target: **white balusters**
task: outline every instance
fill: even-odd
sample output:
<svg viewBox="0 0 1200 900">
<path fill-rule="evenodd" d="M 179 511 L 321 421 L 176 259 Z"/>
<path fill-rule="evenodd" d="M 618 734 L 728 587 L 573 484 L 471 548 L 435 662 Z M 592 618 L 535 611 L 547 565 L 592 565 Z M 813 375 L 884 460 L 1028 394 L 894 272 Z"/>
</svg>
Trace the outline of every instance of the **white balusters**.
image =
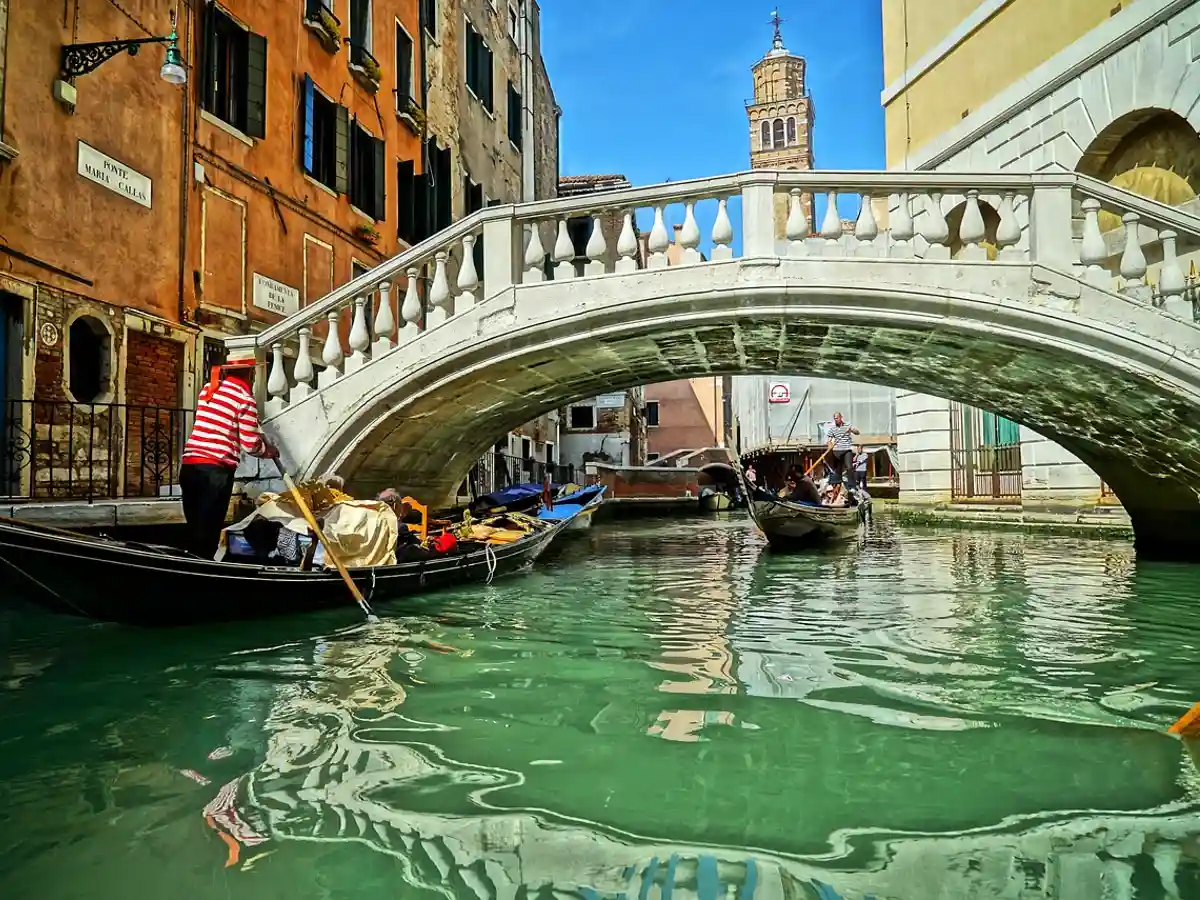
<svg viewBox="0 0 1200 900">
<path fill-rule="evenodd" d="M 928 244 L 923 258 L 930 259 L 950 259 L 950 254 L 948 245 L 949 233 L 948 225 L 941 207 L 942 194 L 938 193 L 932 193 L 926 197 L 926 207 L 921 226 L 921 235 Z"/>
<path fill-rule="evenodd" d="M 664 218 L 664 207 L 660 205 L 655 207 L 655 220 L 649 238 L 647 248 L 649 252 L 648 269 L 655 269 L 668 267 L 668 259 L 667 252 L 670 242 L 669 236 L 666 229 Z"/>
<path fill-rule="evenodd" d="M 700 230 L 696 221 L 694 211 L 694 201 L 688 200 L 685 205 L 685 220 L 678 236 L 678 242 L 683 251 L 681 261 L 683 265 L 694 265 L 699 263 L 701 259 L 698 249 L 701 239 Z"/>
<path fill-rule="evenodd" d="M 271 398 L 266 405 L 268 414 L 272 414 L 282 408 L 286 401 L 289 386 L 289 382 L 285 368 L 282 342 L 274 342 L 272 346 L 272 361 L 267 386 L 267 391 Z"/>
<path fill-rule="evenodd" d="M 345 358 L 341 340 L 339 319 L 341 311 L 332 311 L 327 314 L 327 334 L 322 353 L 322 361 L 325 367 L 318 377 L 318 390 L 335 381 L 341 374 L 341 368 Z"/>
<path fill-rule="evenodd" d="M 436 253 L 435 273 L 430 291 L 430 309 L 427 318 L 427 329 L 432 329 L 443 323 L 453 314 L 452 305 L 453 300 L 449 286 L 446 268 L 448 256 L 447 252 L 443 250 Z"/>
<path fill-rule="evenodd" d="M 1080 251 L 1080 261 L 1084 268 L 1084 279 L 1095 285 L 1112 289 L 1112 277 L 1103 267 L 1108 255 L 1108 250 L 1099 225 L 1100 202 L 1092 197 L 1082 201 L 1083 221 Z"/>
<path fill-rule="evenodd" d="M 639 247 L 636 233 L 633 226 L 633 212 L 624 212 L 622 228 L 617 243 L 617 251 L 619 258 L 615 265 L 615 273 L 620 274 L 628 274 L 636 271 L 638 267 L 637 256 Z"/>
<path fill-rule="evenodd" d="M 395 335 L 396 325 L 391 298 L 391 284 L 383 281 L 378 288 L 378 304 L 374 321 L 373 329 L 376 339 L 372 347 L 372 357 L 380 356 L 395 347 Z"/>
<path fill-rule="evenodd" d="M 786 220 L 785 231 L 788 242 L 788 255 L 792 257 L 800 257 L 807 254 L 807 242 L 811 235 L 810 224 L 805 209 L 802 193 L 799 188 L 794 188 L 790 191 L 789 204 L 789 212 Z"/>
<path fill-rule="evenodd" d="M 1005 193 L 1001 199 L 998 212 L 999 218 L 996 234 L 997 258 L 1001 260 L 1019 259 L 1023 257 L 1017 246 L 1021 237 L 1021 228 L 1015 212 L 1015 194 L 1011 191 Z"/>
<path fill-rule="evenodd" d="M 733 259 L 732 245 L 733 237 L 733 228 L 728 214 L 726 198 L 719 198 L 717 216 L 712 229 L 712 238 L 714 246 L 712 252 L 712 258 L 713 262 Z"/>
<path fill-rule="evenodd" d="M 822 249 L 822 254 L 828 256 L 842 256 L 842 222 L 837 207 L 838 195 L 836 191 L 830 191 L 828 195 L 827 206 L 820 231 L 820 236 L 825 240 Z"/>
<path fill-rule="evenodd" d="M 911 201 L 908 193 L 900 193 L 898 197 L 898 206 L 896 212 L 889 216 L 891 246 L 889 250 L 889 255 L 899 258 L 911 258 L 915 251 L 913 240 L 915 236 L 914 224 L 911 209 Z"/>
<path fill-rule="evenodd" d="M 1190 321 L 1192 317 L 1191 303 L 1183 297 L 1187 284 L 1184 273 L 1179 263 L 1177 253 L 1177 233 L 1172 230 L 1163 230 L 1159 234 L 1163 250 L 1163 260 L 1159 275 L 1159 292 L 1162 298 L 1163 310 Z"/>
<path fill-rule="evenodd" d="M 407 344 L 416 338 L 421 332 L 422 305 L 419 290 L 419 272 L 417 268 L 413 267 L 407 270 L 407 282 L 405 296 L 401 309 L 401 316 L 404 322 L 399 339 L 401 344 Z"/>
<path fill-rule="evenodd" d="M 545 252 L 541 238 L 540 223 L 534 222 L 529 226 L 530 234 L 524 258 L 524 271 L 522 283 L 537 283 L 545 280 Z"/>
<path fill-rule="evenodd" d="M 475 235 L 469 234 L 462 239 L 463 255 L 456 283 L 458 294 L 454 301 L 453 308 L 453 315 L 460 315 L 473 306 L 477 300 L 477 290 L 480 285 L 480 281 L 475 264 L 474 249 L 477 239 Z"/>
<path fill-rule="evenodd" d="M 858 243 L 856 254 L 860 256 L 874 256 L 879 254 L 875 242 L 879 231 L 872 204 L 872 195 L 863 192 L 860 196 L 860 210 L 855 227 L 855 238 Z"/>
<path fill-rule="evenodd" d="M 367 360 L 366 352 L 370 345 L 371 337 L 367 323 L 366 309 L 367 299 L 364 295 L 354 298 L 354 309 L 351 329 L 349 336 L 349 344 L 352 352 L 346 364 L 347 373 L 355 371 L 363 366 Z"/>
<path fill-rule="evenodd" d="M 1130 212 L 1123 215 L 1125 246 L 1120 261 L 1119 269 L 1121 277 L 1127 281 L 1120 293 L 1142 300 L 1149 300 L 1150 295 L 1145 278 L 1147 270 L 1147 262 L 1141 245 L 1140 224 L 1140 214 Z"/>
<path fill-rule="evenodd" d="M 987 252 L 983 245 L 986 234 L 986 228 L 980 207 L 978 190 L 968 190 L 959 226 L 959 239 L 962 247 L 958 258 L 964 261 L 987 261 Z"/>
<path fill-rule="evenodd" d="M 607 246 L 602 225 L 601 217 L 597 214 L 593 216 L 592 221 L 591 233 L 586 245 L 585 252 L 589 260 L 585 267 L 585 274 L 591 276 L 605 274 L 606 266 Z"/>
<path fill-rule="evenodd" d="M 299 339 L 296 362 L 294 366 L 293 376 L 295 384 L 291 392 L 292 399 L 296 401 L 308 396 L 313 390 L 312 382 L 314 375 L 314 369 L 311 357 L 311 328 L 307 326 L 301 326 L 298 333 Z"/>
<path fill-rule="evenodd" d="M 555 263 L 554 274 L 554 280 L 568 280 L 575 277 L 574 260 L 575 254 L 574 245 L 569 232 L 566 218 L 559 220 L 557 236 L 553 252 L 553 258 Z"/>
</svg>

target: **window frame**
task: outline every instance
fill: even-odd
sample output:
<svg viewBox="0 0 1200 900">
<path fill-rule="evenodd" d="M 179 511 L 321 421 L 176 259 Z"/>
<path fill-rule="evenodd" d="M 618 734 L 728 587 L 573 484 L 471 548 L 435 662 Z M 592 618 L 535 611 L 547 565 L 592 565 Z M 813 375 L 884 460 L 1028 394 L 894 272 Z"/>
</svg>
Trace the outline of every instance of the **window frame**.
<svg viewBox="0 0 1200 900">
<path fill-rule="evenodd" d="M 648 428 L 656 428 L 660 427 L 660 418 L 661 410 L 660 401 L 656 400 L 649 400 L 645 402 L 645 415 L 646 423 Z M 653 409 L 653 415 L 650 414 Z"/>
<path fill-rule="evenodd" d="M 348 0 L 347 13 L 347 41 L 353 46 L 359 46 L 374 57 L 373 35 L 374 27 L 374 5 L 373 0 L 359 0 L 366 4 L 366 26 L 365 40 L 361 43 L 354 41 L 353 31 L 355 26 L 355 19 L 353 13 L 353 7 L 356 0 Z"/>
<path fill-rule="evenodd" d="M 795 146 L 798 142 L 798 133 L 797 120 L 795 116 L 790 116 L 786 119 L 785 126 L 785 137 L 788 146 Z"/>
<path fill-rule="evenodd" d="M 765 119 L 761 122 L 760 129 L 760 149 L 767 150 L 773 149 L 772 140 L 772 125 L 770 119 Z"/>
<path fill-rule="evenodd" d="M 112 403 L 115 399 L 114 356 L 116 352 L 115 333 L 96 310 L 88 308 L 79 308 L 63 323 L 63 348 L 61 368 L 62 390 L 71 403 L 82 405 L 96 405 Z M 74 339 L 70 334 L 77 324 L 87 327 L 100 342 L 99 372 L 97 379 L 97 392 L 93 398 L 85 400 L 78 398 L 72 389 L 73 349 Z M 95 322 L 98 329 L 84 320 Z"/>
<path fill-rule="evenodd" d="M 203 11 L 198 32 L 200 66 L 198 106 L 202 112 L 247 141 L 266 139 L 268 42 L 265 36 L 258 34 L 218 3 L 209 3 Z M 218 36 L 224 38 L 225 77 L 219 77 L 222 61 L 218 44 Z M 237 47 L 228 46 L 235 34 Z"/>
<path fill-rule="evenodd" d="M 786 131 L 784 121 L 782 117 L 777 117 L 772 122 L 772 143 L 774 147 L 786 147 Z"/>
<path fill-rule="evenodd" d="M 518 153 L 523 152 L 523 107 L 524 99 L 510 79 L 508 83 L 507 97 L 507 130 L 509 142 Z M 514 109 L 514 98 L 516 102 Z"/>
<path fill-rule="evenodd" d="M 464 83 L 469 94 L 477 100 L 488 115 L 494 118 L 495 96 L 495 55 L 482 32 L 475 27 L 468 16 L 464 15 Z M 486 55 L 487 66 L 486 73 L 486 83 L 476 86 L 473 82 L 481 73 L 481 61 L 478 56 L 481 49 Z M 473 51 L 472 43 L 476 44 Z"/>
<path fill-rule="evenodd" d="M 437 0 L 418 0 L 418 14 L 420 17 L 423 11 L 425 36 L 436 44 L 438 40 L 437 18 L 438 14 L 438 5 Z"/>
<path fill-rule="evenodd" d="M 335 194 L 347 194 L 349 186 L 349 110 L 320 88 L 310 74 L 306 73 L 301 83 L 301 169 L 308 178 Z M 317 139 L 317 100 L 318 96 L 322 105 L 331 107 L 332 113 L 331 134 L 329 147 L 322 146 L 322 161 L 328 164 L 328 172 L 319 171 L 317 153 L 319 143 Z M 331 156 L 327 161 L 324 155 L 331 152 Z"/>
<path fill-rule="evenodd" d="M 395 74 L 396 84 L 394 91 L 397 112 L 403 114 L 407 106 L 406 101 L 411 101 L 414 106 L 418 102 L 416 95 L 418 77 L 416 52 L 417 46 L 414 38 L 400 19 L 396 16 L 395 21 L 396 26 L 395 61 L 396 70 Z M 408 40 L 408 50 L 409 62 L 407 74 L 408 88 L 407 96 L 401 97 L 400 81 L 399 35 L 401 31 Z"/>
<path fill-rule="evenodd" d="M 348 183 L 346 195 L 353 208 L 369 217 L 375 222 L 386 222 L 386 143 L 384 139 L 376 136 L 367 128 L 363 126 L 361 119 L 354 117 L 350 123 L 350 145 L 348 157 Z M 364 168 L 370 172 L 370 197 L 365 197 L 362 193 L 365 188 L 362 181 Z M 361 146 L 365 139 L 368 150 L 364 151 Z M 369 164 L 363 164 L 369 154 Z"/>
<path fill-rule="evenodd" d="M 571 404 L 568 408 L 568 418 L 567 427 L 568 431 L 586 432 L 595 430 L 597 421 L 596 412 L 596 408 L 594 404 L 581 403 L 583 404 Z M 590 424 L 586 425 L 575 425 L 575 411 L 584 409 L 588 410 L 590 417 Z"/>
</svg>

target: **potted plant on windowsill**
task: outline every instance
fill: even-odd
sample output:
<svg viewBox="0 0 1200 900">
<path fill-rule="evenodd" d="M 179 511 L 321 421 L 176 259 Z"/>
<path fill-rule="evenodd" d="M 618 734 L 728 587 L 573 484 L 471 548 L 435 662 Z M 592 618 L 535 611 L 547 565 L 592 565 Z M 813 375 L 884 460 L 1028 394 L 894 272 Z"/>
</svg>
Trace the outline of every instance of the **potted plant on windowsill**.
<svg viewBox="0 0 1200 900">
<path fill-rule="evenodd" d="M 351 62 L 349 67 L 352 73 L 356 78 L 369 92 L 374 93 L 379 90 L 382 77 L 382 71 L 379 64 L 370 53 L 363 48 L 352 48 Z"/>
<path fill-rule="evenodd" d="M 312 32 L 326 50 L 333 54 L 337 53 L 343 41 L 343 37 L 339 21 L 325 4 L 310 4 L 310 11 L 303 22 Z"/>
<path fill-rule="evenodd" d="M 375 246 L 381 238 L 380 232 L 372 225 L 365 223 L 355 226 L 354 233 L 356 239 L 371 246 Z"/>
<path fill-rule="evenodd" d="M 427 115 L 412 97 L 400 100 L 398 111 L 398 118 L 418 136 L 425 128 L 427 121 Z"/>
</svg>

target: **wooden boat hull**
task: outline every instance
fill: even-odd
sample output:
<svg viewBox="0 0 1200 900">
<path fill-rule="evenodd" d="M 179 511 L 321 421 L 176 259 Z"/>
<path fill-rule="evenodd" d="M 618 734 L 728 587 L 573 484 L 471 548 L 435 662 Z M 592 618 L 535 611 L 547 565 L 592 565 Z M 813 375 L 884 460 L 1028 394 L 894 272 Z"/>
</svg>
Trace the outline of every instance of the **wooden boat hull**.
<svg viewBox="0 0 1200 900">
<path fill-rule="evenodd" d="M 257 618 L 331 608 L 354 609 L 346 586 L 337 572 L 303 571 L 297 568 L 211 561 L 163 548 L 51 532 L 0 522 L 0 596 L 15 595 L 53 611 L 124 624 L 148 626 L 175 626 Z M 519 541 L 482 550 L 372 569 L 351 569 L 354 581 L 373 605 L 414 596 L 439 588 L 485 582 L 529 568 L 571 520 L 565 520 Z"/>
<path fill-rule="evenodd" d="M 751 516 L 765 536 L 773 549 L 800 549 L 825 542 L 847 540 L 857 537 L 862 517 L 858 508 L 848 507 L 817 507 L 772 500 L 754 499 L 750 505 Z"/>
</svg>

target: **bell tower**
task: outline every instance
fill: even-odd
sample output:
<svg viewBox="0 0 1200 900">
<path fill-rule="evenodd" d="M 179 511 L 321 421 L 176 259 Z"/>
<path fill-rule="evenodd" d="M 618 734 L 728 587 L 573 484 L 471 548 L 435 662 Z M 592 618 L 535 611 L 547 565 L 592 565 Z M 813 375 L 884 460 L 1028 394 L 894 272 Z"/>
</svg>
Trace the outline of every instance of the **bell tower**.
<svg viewBox="0 0 1200 900">
<path fill-rule="evenodd" d="M 751 168 L 759 169 L 812 170 L 814 166 L 812 143 L 812 128 L 815 115 L 811 98 L 806 89 L 806 60 L 789 52 L 785 46 L 781 31 L 783 20 L 775 10 L 769 23 L 775 28 L 771 51 L 752 67 L 754 83 L 754 98 L 746 106 L 749 121 Z M 786 195 L 777 195 L 775 202 L 775 229 L 777 239 L 784 239 L 788 203 Z M 803 199 L 810 226 L 815 228 L 812 223 L 812 196 L 806 194 Z"/>
</svg>

